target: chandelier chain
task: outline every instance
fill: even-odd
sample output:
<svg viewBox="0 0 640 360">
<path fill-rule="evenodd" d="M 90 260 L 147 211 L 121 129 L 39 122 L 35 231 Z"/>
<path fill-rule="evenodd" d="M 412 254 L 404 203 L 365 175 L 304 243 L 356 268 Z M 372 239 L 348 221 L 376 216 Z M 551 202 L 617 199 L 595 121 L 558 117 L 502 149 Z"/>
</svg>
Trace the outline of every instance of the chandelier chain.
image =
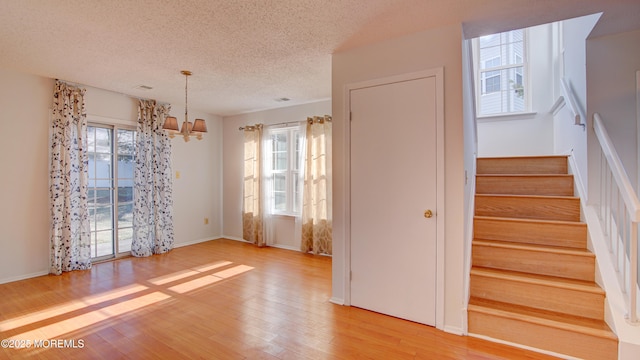
<svg viewBox="0 0 640 360">
<path fill-rule="evenodd" d="M 188 102 L 187 104 L 188 98 L 187 94 L 188 90 L 188 74 L 185 74 L 185 121 L 188 121 Z"/>
</svg>

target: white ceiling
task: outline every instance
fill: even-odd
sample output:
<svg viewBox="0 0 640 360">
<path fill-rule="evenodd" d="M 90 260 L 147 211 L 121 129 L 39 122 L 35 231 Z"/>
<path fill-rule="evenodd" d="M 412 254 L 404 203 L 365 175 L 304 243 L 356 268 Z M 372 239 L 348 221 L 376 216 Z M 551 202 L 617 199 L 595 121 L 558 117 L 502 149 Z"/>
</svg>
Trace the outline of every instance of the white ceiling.
<svg viewBox="0 0 640 360">
<path fill-rule="evenodd" d="M 331 98 L 331 53 L 431 28 L 462 23 L 467 37 L 543 23 L 605 10 L 606 25 L 595 29 L 604 34 L 640 28 L 640 0 L 331 0 L 61 0 L 0 0 L 0 67 L 91 86 L 139 97 L 180 104 L 184 103 L 184 77 L 179 70 L 190 70 L 194 73 L 189 79 L 189 108 L 223 116 Z M 151 86 L 152 90 L 138 90 L 139 85 Z M 276 102 L 281 97 L 291 98 L 290 102 Z"/>
</svg>

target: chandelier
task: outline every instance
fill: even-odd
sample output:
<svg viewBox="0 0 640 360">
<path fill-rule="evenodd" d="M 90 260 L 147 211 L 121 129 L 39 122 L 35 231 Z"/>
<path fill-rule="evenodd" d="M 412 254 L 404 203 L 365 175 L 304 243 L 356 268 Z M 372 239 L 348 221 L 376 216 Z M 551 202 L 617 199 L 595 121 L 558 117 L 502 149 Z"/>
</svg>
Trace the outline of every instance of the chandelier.
<svg viewBox="0 0 640 360">
<path fill-rule="evenodd" d="M 204 119 L 195 119 L 193 123 L 188 120 L 188 77 L 192 75 L 191 71 L 183 70 L 182 69 L 181 74 L 185 75 L 185 117 L 179 132 L 178 129 L 178 121 L 176 117 L 170 116 L 167 117 L 162 127 L 163 129 L 168 131 L 169 137 L 172 138 L 178 133 L 184 137 L 185 142 L 188 142 L 191 136 L 195 136 L 198 140 L 202 140 L 202 134 L 207 132 L 206 123 Z"/>
</svg>

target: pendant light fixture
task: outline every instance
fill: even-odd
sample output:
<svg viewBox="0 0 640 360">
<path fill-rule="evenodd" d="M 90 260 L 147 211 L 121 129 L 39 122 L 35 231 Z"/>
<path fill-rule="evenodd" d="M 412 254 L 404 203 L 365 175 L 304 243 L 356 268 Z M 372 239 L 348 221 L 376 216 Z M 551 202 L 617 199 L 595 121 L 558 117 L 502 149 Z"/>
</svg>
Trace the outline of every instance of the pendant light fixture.
<svg viewBox="0 0 640 360">
<path fill-rule="evenodd" d="M 162 128 L 168 131 L 170 138 L 173 138 L 177 133 L 184 137 L 185 142 L 188 142 L 191 136 L 195 136 L 198 140 L 202 140 L 202 134 L 207 132 L 206 123 L 204 119 L 195 119 L 193 123 L 188 120 L 188 77 L 193 74 L 187 70 L 182 70 L 181 74 L 185 75 L 185 117 L 179 132 L 178 129 L 178 122 L 176 117 L 170 116 L 166 118 Z"/>
</svg>

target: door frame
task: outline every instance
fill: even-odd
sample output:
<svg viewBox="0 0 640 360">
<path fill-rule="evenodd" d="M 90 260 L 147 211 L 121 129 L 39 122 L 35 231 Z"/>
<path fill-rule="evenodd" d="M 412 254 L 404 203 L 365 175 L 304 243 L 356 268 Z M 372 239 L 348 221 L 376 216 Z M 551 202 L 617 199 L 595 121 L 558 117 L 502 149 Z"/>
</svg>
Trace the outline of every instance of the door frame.
<svg viewBox="0 0 640 360">
<path fill-rule="evenodd" d="M 442 67 L 425 70 L 346 84 L 344 94 L 344 119 L 350 119 L 344 122 L 345 146 L 346 155 L 345 160 L 345 187 L 345 237 L 344 246 L 345 262 L 343 278 L 344 282 L 344 305 L 351 306 L 351 174 L 351 128 L 350 123 L 351 91 L 364 88 L 431 77 L 435 77 L 436 89 L 436 183 L 437 190 L 435 211 L 436 223 L 436 316 L 435 327 L 444 330 L 445 268 L 445 174 L 444 143 L 444 68 Z"/>
</svg>

